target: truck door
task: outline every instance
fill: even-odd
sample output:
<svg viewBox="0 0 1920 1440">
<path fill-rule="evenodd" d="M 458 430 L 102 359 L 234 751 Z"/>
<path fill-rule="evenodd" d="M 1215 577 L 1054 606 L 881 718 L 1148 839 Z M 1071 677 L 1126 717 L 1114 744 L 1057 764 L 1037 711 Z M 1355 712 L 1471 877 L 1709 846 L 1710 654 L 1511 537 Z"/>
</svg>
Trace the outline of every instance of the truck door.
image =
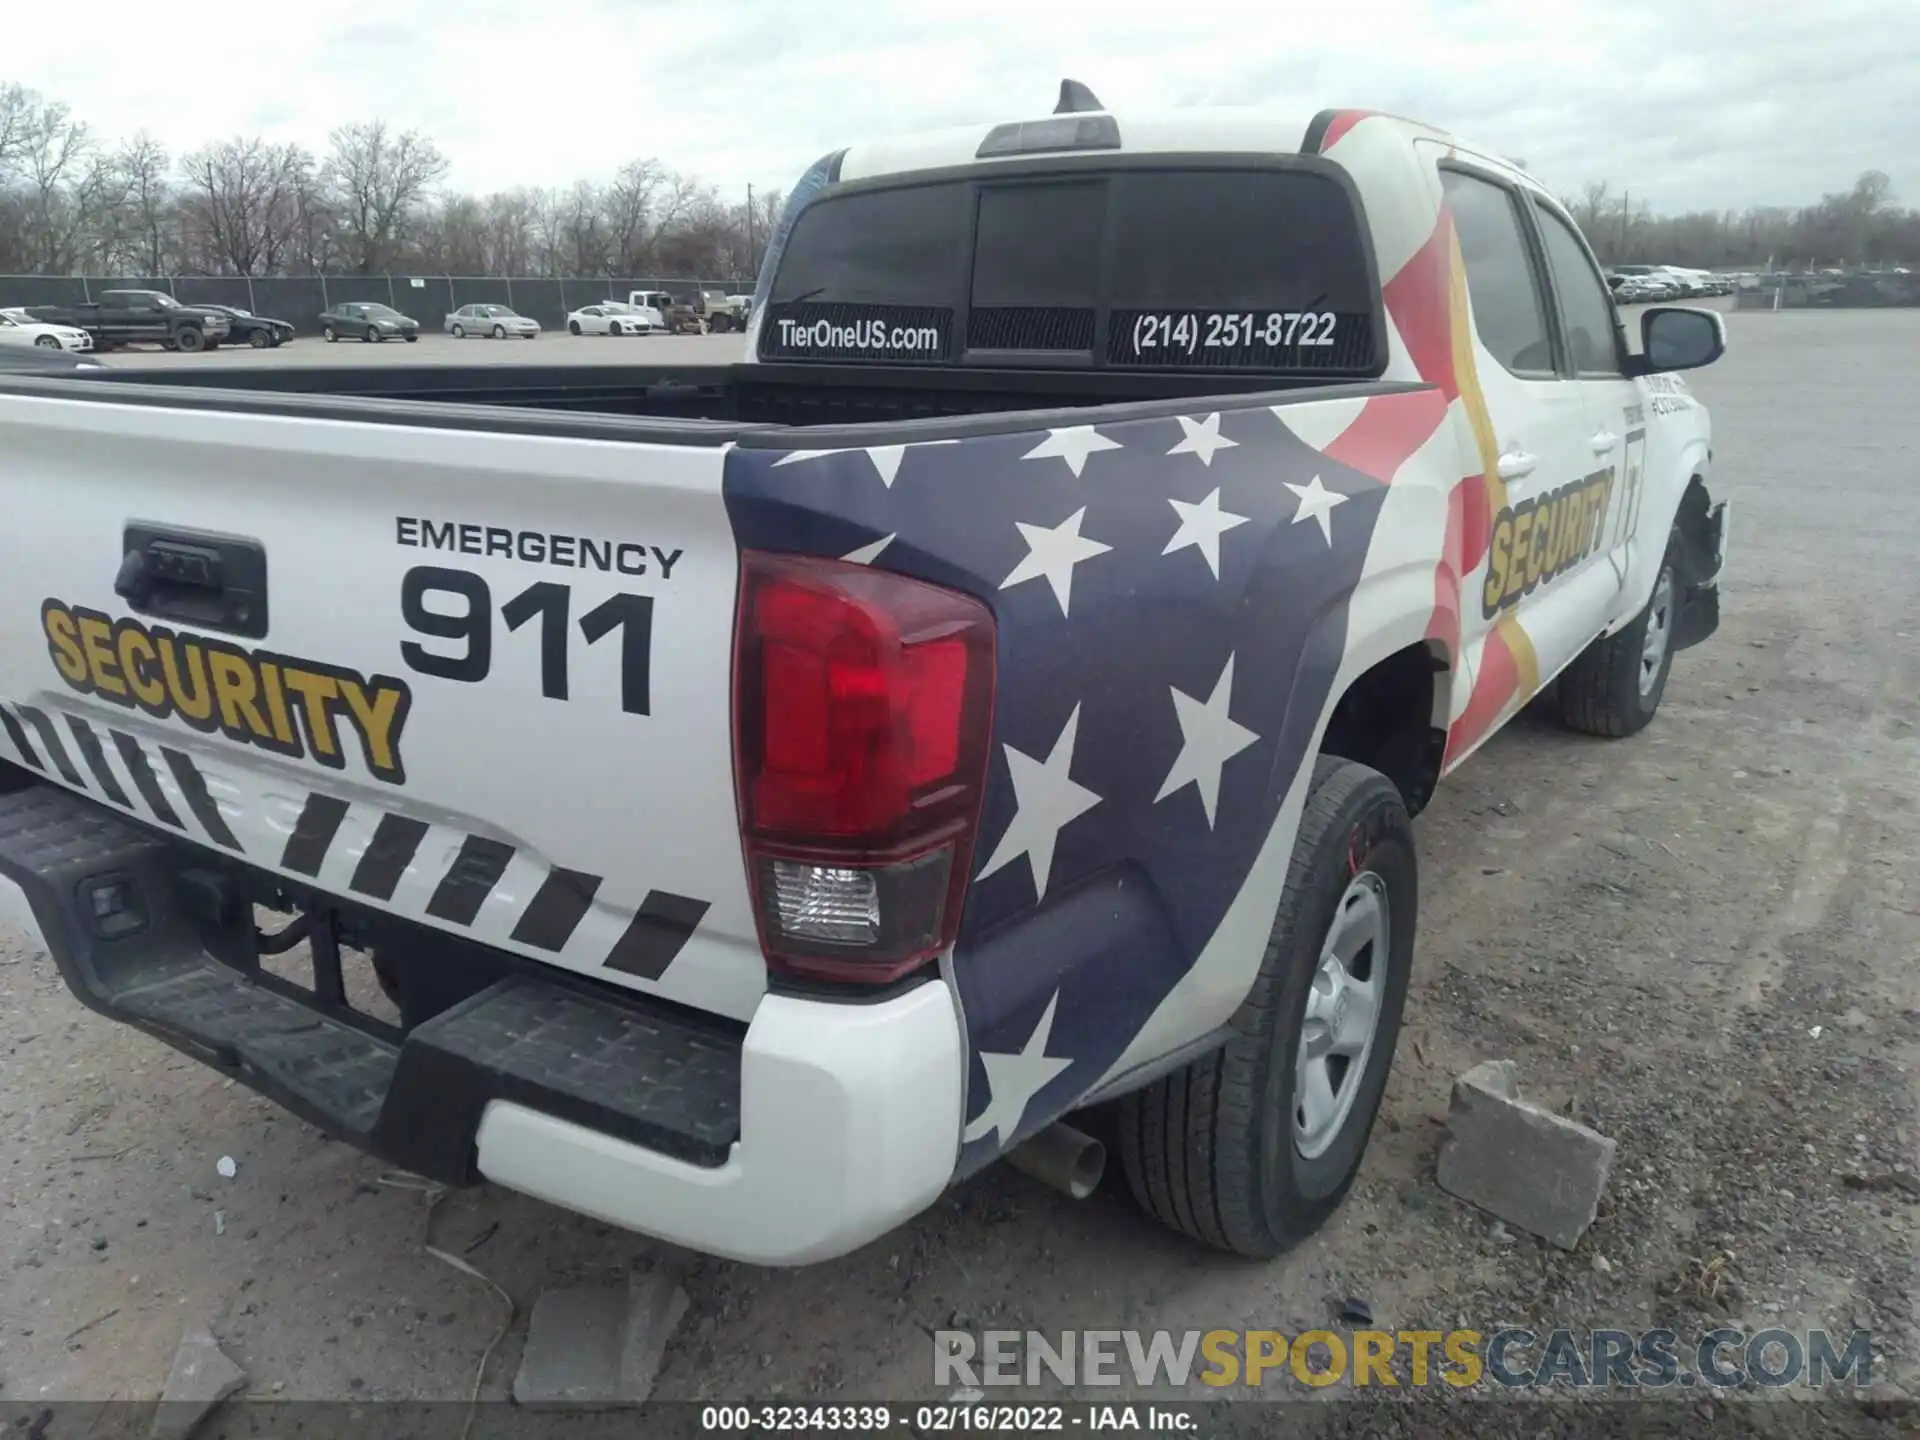
<svg viewBox="0 0 1920 1440">
<path fill-rule="evenodd" d="M 1475 366 L 1498 453 L 1497 475 L 1483 513 L 1488 529 L 1484 560 L 1462 583 L 1461 645 L 1470 674 L 1506 675 L 1501 696 L 1476 682 L 1475 689 L 1499 710 L 1474 728 L 1482 734 L 1522 705 L 1593 637 L 1618 581 L 1607 564 L 1598 564 L 1597 540 L 1609 487 L 1605 460 L 1596 459 L 1585 393 L 1561 362 L 1551 294 L 1522 192 L 1496 173 L 1447 159 L 1439 172 L 1461 250 L 1475 337 Z"/>
<path fill-rule="evenodd" d="M 1607 557 L 1624 594 L 1638 593 L 1628 569 L 1639 518 L 1640 499 L 1646 466 L 1647 429 L 1644 400 L 1639 386 L 1625 375 L 1626 342 L 1615 305 L 1600 281 L 1598 269 L 1576 226 L 1555 206 L 1539 195 L 1532 197 L 1532 208 L 1556 296 L 1569 373 L 1580 384 L 1592 428 L 1591 443 L 1596 465 L 1606 465 L 1615 478 L 1598 548 Z"/>
<path fill-rule="evenodd" d="M 103 323 L 113 324 L 130 339 L 145 342 L 164 341 L 167 337 L 166 314 L 148 297 L 135 293 L 106 296 L 103 306 Z"/>
</svg>

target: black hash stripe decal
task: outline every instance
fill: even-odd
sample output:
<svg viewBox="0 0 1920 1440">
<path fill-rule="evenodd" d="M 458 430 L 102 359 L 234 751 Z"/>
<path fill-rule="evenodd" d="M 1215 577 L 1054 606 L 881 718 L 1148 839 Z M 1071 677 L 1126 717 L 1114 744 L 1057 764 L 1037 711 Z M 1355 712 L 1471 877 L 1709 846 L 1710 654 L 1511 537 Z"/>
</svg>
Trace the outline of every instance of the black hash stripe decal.
<svg viewBox="0 0 1920 1440">
<path fill-rule="evenodd" d="M 85 721 L 77 716 L 68 715 L 67 720 L 76 742 L 87 764 L 108 800 L 124 808 L 134 808 L 109 763 L 99 738 Z"/>
<path fill-rule="evenodd" d="M 552 952 L 560 951 L 589 908 L 601 882 L 601 877 L 556 866 L 552 869 L 512 932 L 511 938 L 516 942 Z"/>
<path fill-rule="evenodd" d="M 388 901 L 430 827 L 426 822 L 393 814 L 384 814 L 376 829 L 373 839 L 359 861 L 350 883 L 352 890 Z"/>
<path fill-rule="evenodd" d="M 131 735 L 115 730 L 109 732 L 121 757 L 142 797 L 157 819 L 163 823 L 178 829 L 185 828 L 161 786 L 141 745 Z"/>
<path fill-rule="evenodd" d="M 658 981 L 688 940 L 709 908 L 708 902 L 667 892 L 650 891 L 630 925 L 605 959 L 607 968 L 646 979 Z"/>
<path fill-rule="evenodd" d="M 245 853 L 225 821 L 209 791 L 204 778 L 188 756 L 172 748 L 161 746 L 161 754 L 196 818 L 215 842 L 234 851 Z"/>
<path fill-rule="evenodd" d="M 73 765 L 52 721 L 42 710 L 21 704 L 17 709 L 38 734 L 43 747 L 64 779 L 71 785 L 84 791 L 87 786 Z"/>
<path fill-rule="evenodd" d="M 44 771 L 45 766 L 16 717 L 4 707 L 0 707 L 0 727 L 4 728 L 10 740 L 24 763 Z"/>
<path fill-rule="evenodd" d="M 348 802 L 314 791 L 309 797 L 280 858 L 282 867 L 310 877 L 317 876 L 340 826 L 350 807 Z"/>
<path fill-rule="evenodd" d="M 484 837 L 469 835 L 445 877 L 441 881 L 426 909 L 426 914 L 437 919 L 461 925 L 470 925 L 515 853 L 515 847 Z"/>
</svg>

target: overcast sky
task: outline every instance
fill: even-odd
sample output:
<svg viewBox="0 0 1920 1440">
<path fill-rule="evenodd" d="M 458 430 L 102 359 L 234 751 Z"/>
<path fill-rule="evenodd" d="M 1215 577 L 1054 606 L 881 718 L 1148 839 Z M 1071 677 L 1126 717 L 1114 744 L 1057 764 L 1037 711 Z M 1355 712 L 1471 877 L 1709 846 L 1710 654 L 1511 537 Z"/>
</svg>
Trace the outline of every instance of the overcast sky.
<svg viewBox="0 0 1920 1440">
<path fill-rule="evenodd" d="M 333 125 L 376 116 L 430 133 L 453 164 L 452 184 L 479 191 L 607 177 L 624 159 L 648 155 L 734 190 L 787 184 L 816 155 L 874 134 L 1045 114 L 1064 74 L 1087 82 L 1113 110 L 1213 103 L 1271 105 L 1300 123 L 1327 105 L 1388 109 L 1434 123 L 1526 163 L 1562 194 L 1602 177 L 1665 210 L 1804 203 L 1874 167 L 1890 173 L 1899 200 L 1920 206 L 1920 5 L 1911 0 L 1837 0 L 1771 5 L 1742 0 L 1254 0 L 1095 0 L 342 0 L 269 7 L 252 0 L 178 0 L 160 12 L 122 0 L 94 0 L 71 9 L 27 0 L 0 0 L 6 43 L 0 73 L 64 101 L 108 138 L 146 127 L 176 152 L 238 132 L 322 148 Z"/>
</svg>

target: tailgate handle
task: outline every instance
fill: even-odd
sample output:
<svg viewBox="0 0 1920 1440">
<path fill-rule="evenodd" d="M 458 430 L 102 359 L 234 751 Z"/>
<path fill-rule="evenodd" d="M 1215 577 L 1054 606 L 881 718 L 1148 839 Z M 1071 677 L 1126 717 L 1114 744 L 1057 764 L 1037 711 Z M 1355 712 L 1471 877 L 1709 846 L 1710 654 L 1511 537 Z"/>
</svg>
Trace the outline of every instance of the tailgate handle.
<svg viewBox="0 0 1920 1440">
<path fill-rule="evenodd" d="M 186 622 L 200 628 L 259 638 L 267 633 L 266 559 L 263 546 L 249 539 L 187 531 L 163 532 L 149 525 L 128 525 L 125 531 L 122 560 L 112 588 L 136 613 Z"/>
</svg>

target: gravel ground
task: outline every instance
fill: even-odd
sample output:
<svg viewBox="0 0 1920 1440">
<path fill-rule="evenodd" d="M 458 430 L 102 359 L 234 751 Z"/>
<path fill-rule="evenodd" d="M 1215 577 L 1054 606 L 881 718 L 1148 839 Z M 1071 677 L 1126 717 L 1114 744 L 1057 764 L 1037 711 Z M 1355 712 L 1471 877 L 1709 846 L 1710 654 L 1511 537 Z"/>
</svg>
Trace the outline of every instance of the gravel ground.
<svg viewBox="0 0 1920 1440">
<path fill-rule="evenodd" d="M 1361 1296 L 1382 1328 L 1739 1327 L 1875 1331 L 1880 1373 L 1911 1384 L 1916 1345 L 1916 1060 L 1920 1058 L 1920 702 L 1920 488 L 1920 314 L 1892 312 L 1734 314 L 1730 356 L 1692 381 L 1715 414 L 1718 493 L 1733 499 L 1732 552 L 1719 635 L 1677 662 L 1660 720 L 1634 741 L 1594 742 L 1525 715 L 1450 782 L 1418 825 L 1426 905 L 1406 1032 L 1373 1146 L 1351 1200 L 1324 1233 L 1273 1264 L 1253 1265 L 1197 1250 L 1142 1218 L 1113 1184 L 1078 1205 L 997 1166 L 856 1256 L 797 1272 L 697 1260 L 685 1279 L 693 1303 L 660 1377 L 664 1397 L 926 1398 L 933 1328 L 1268 1327 L 1290 1333 L 1335 1323 L 1338 1297 Z M 263 1397 L 464 1399 L 505 1308 L 478 1283 L 425 1253 L 423 1197 L 382 1183 L 381 1167 L 152 1041 L 84 1012 L 16 936 L 0 939 L 0 1399 L 154 1397 L 183 1326 L 208 1323 Z M 1515 1058 L 1525 1093 L 1589 1120 L 1621 1146 L 1598 1222 L 1571 1255 L 1508 1233 L 1432 1182 L 1450 1078 L 1478 1059 Z M 441 1203 L 432 1239 L 503 1285 L 519 1310 L 486 1375 L 488 1396 L 510 1384 L 530 1304 L 543 1287 L 609 1278 L 659 1258 L 652 1244 L 494 1188 Z M 1388 1404 L 1328 1411 L 1313 1428 L 1372 1434 L 1506 1433 L 1479 1403 L 1445 1413 Z M 1812 1420 L 1805 1405 L 1745 1406 L 1744 1434 Z M 1868 1423 L 1852 1402 L 1819 1407 L 1813 1434 Z M 1668 1391 L 1684 1430 L 1713 1403 Z"/>
</svg>

